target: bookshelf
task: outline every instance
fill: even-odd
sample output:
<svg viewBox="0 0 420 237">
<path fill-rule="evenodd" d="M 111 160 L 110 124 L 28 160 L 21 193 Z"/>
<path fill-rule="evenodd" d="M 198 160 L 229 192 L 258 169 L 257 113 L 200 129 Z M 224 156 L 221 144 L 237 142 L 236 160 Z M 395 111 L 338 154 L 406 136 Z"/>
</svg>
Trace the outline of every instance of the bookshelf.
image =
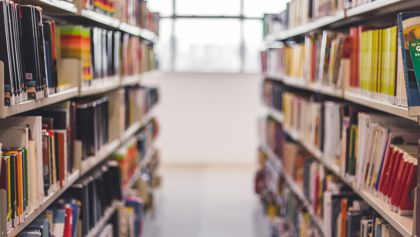
<svg viewBox="0 0 420 237">
<path fill-rule="evenodd" d="M 375 196 L 373 194 L 355 187 L 355 185 L 346 178 L 343 174 L 339 172 L 338 167 L 336 167 L 327 161 L 323 156 L 322 152 L 315 148 L 299 136 L 299 132 L 283 127 L 284 131 L 295 141 L 302 145 L 308 152 L 312 154 L 314 158 L 318 161 L 326 168 L 330 171 L 337 177 L 351 188 L 357 194 L 365 201 L 389 223 L 403 236 L 413 236 L 413 230 L 414 218 L 406 216 L 402 216 L 396 213 L 391 211 L 389 205 L 382 200 Z M 279 123 L 283 123 L 283 119 L 281 113 L 272 108 L 268 108 L 268 113 L 272 118 L 276 119 Z M 277 159 L 276 156 L 267 146 L 263 145 L 264 150 L 269 157 Z M 290 177 L 285 177 L 286 181 L 289 185 L 292 190 L 296 189 L 294 182 Z M 315 223 L 319 222 L 319 220 L 315 219 L 314 220 Z"/>
<path fill-rule="evenodd" d="M 86 237 L 94 237 L 99 236 L 99 235 L 104 228 L 109 219 L 112 217 L 117 210 L 118 207 L 122 205 L 122 203 L 116 201 L 116 202 L 113 203 L 112 206 L 107 209 L 104 214 L 94 228 L 88 233 Z"/>
<path fill-rule="evenodd" d="M 62 58 L 57 59 L 57 80 L 67 83 L 55 85 L 58 92 L 50 94 L 44 98 L 33 100 L 28 100 L 5 107 L 5 74 L 4 63 L 0 61 L 0 118 L 8 118 L 15 115 L 28 117 L 33 112 L 40 122 L 44 116 L 39 115 L 43 110 L 53 109 L 66 110 L 66 122 L 70 121 L 70 104 L 82 98 L 88 100 L 95 96 L 104 95 L 109 96 L 112 92 L 120 89 L 124 93 L 131 86 L 136 89 L 135 85 L 140 85 L 143 77 L 154 73 L 155 63 L 150 63 L 140 66 L 138 71 L 128 72 L 117 71 L 115 75 L 102 78 L 95 78 L 89 85 L 83 84 L 81 60 Z M 137 105 L 131 109 L 147 110 L 148 112 L 143 115 L 141 120 L 134 123 L 115 139 L 103 145 L 96 151 L 94 156 L 81 158 L 81 157 L 74 158 L 79 162 L 71 174 L 66 174 L 64 178 L 59 177 L 54 181 L 52 190 L 44 191 L 45 186 L 37 185 L 31 186 L 32 189 L 41 189 L 43 199 L 36 200 L 36 204 L 24 204 L 25 211 L 19 223 L 10 228 L 6 215 L 8 210 L 5 190 L 1 189 L 0 194 L 2 202 L 0 204 L 0 237 L 17 236 L 28 227 L 39 217 L 53 205 L 55 206 L 62 197 L 77 184 L 79 185 L 85 178 L 109 165 L 111 155 L 146 128 L 154 118 L 153 110 L 156 102 L 152 102 L 148 91 L 142 94 L 141 100 L 135 101 L 142 105 Z M 25 4 L 42 7 L 45 17 L 57 19 L 61 22 L 78 25 L 82 24 L 87 27 L 98 27 L 124 33 L 131 38 L 138 41 L 140 47 L 147 45 L 146 49 L 149 54 L 158 38 L 155 33 L 137 26 L 125 23 L 115 18 L 89 10 L 79 8 L 75 3 L 59 0 L 24 0 L 15 2 L 19 4 Z M 111 206 L 105 210 L 100 220 L 90 231 L 87 236 L 98 236 L 109 220 L 116 212 L 119 206 L 123 205 L 122 200 L 113 202 Z M 70 146 L 62 145 L 55 155 L 60 156 L 70 155 Z M 70 136 L 67 130 L 73 129 L 73 124 L 66 123 L 61 135 Z M 43 128 L 39 130 L 49 134 L 57 132 L 50 123 L 49 130 Z M 42 149 L 38 149 L 38 152 L 34 152 L 34 157 L 42 159 L 44 155 Z M 141 172 L 136 172 L 136 177 L 133 178 L 131 186 L 139 179 Z M 37 144 L 43 145 L 44 134 L 40 135 L 42 142 Z M 53 166 L 55 168 L 66 171 L 67 167 L 61 168 Z M 153 156 L 152 149 L 146 156 Z M 144 165 L 139 165 L 138 171 L 142 169 Z M 45 181 L 41 173 L 41 183 Z M 33 184 L 29 181 L 26 188 Z M 53 171 L 55 175 L 62 171 Z M 150 61 L 153 55 L 148 54 Z M 108 119 L 112 116 L 107 112 Z M 80 145 L 75 142 L 75 147 Z M 122 107 L 128 107 L 124 103 Z M 72 152 L 76 153 L 76 147 Z M 42 160 L 39 164 L 44 165 Z M 36 205 L 34 209 L 29 208 Z M 65 160 L 66 167 L 68 160 Z"/>
</svg>

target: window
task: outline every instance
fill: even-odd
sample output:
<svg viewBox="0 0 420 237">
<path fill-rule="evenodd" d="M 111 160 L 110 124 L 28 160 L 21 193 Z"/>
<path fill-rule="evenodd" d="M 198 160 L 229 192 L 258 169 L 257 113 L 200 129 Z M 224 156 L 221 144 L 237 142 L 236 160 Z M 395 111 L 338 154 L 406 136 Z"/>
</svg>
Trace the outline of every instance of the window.
<svg viewBox="0 0 420 237">
<path fill-rule="evenodd" d="M 256 73 L 260 70 L 259 52 L 262 47 L 263 36 L 261 19 L 264 13 L 280 12 L 286 6 L 286 1 L 272 0 L 211 0 L 148 0 L 149 7 L 155 11 L 161 12 L 160 33 L 157 49 L 161 71 L 189 72 L 222 72 L 235 73 L 239 72 Z"/>
<path fill-rule="evenodd" d="M 240 71 L 240 21 L 235 19 L 180 19 L 175 21 L 176 56 L 175 67 L 175 71 L 186 72 L 210 72 L 214 71 L 221 72 L 230 72 L 235 73 Z"/>
<path fill-rule="evenodd" d="M 176 0 L 176 14 L 179 15 L 236 15 L 240 15 L 240 0 L 210 0 L 212 1 L 206 0 Z"/>
</svg>

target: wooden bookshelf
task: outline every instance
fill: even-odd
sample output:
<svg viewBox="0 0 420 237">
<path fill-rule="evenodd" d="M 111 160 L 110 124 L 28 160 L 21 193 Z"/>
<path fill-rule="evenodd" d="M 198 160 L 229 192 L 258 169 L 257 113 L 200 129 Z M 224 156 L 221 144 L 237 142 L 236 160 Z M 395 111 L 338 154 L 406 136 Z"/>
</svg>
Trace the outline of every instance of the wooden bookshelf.
<svg viewBox="0 0 420 237">
<path fill-rule="evenodd" d="M 315 159 L 347 185 L 367 203 L 378 213 L 403 236 L 413 236 L 413 225 L 414 221 L 413 217 L 402 216 L 390 210 L 390 206 L 382 200 L 371 193 L 365 190 L 361 190 L 352 183 L 340 172 L 338 168 L 325 159 L 321 151 L 315 148 L 310 144 L 308 144 L 305 140 L 300 138 L 299 133 L 293 130 L 283 127 L 283 129 L 292 139 L 300 144 L 309 152 L 310 152 Z M 274 118 L 278 118 L 279 111 L 275 111 L 273 108 L 268 108 L 270 115 Z M 276 120 L 280 123 L 283 123 L 283 120 Z"/>
</svg>

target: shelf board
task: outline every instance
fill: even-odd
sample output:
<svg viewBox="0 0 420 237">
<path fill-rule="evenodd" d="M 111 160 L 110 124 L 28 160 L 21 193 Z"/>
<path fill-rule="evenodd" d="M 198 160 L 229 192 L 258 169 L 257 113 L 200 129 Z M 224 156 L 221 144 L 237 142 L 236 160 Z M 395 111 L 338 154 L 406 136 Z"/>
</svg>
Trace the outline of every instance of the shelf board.
<svg viewBox="0 0 420 237">
<path fill-rule="evenodd" d="M 389 7 L 394 7 L 394 5 L 408 3 L 408 2 L 415 3 L 416 0 L 412 1 L 413 0 L 376 0 L 362 5 L 351 8 L 346 11 L 346 16 L 350 18 L 351 17 L 359 16 L 365 14 L 380 10 Z M 417 1 L 417 6 L 419 6 L 418 3 Z"/>
<path fill-rule="evenodd" d="M 127 86 L 139 84 L 141 82 L 142 74 L 138 74 L 134 75 L 128 76 L 123 76 L 121 80 L 121 85 L 123 86 Z"/>
<path fill-rule="evenodd" d="M 129 193 L 130 193 L 131 187 L 133 187 L 136 182 L 138 181 L 141 176 L 141 171 L 140 166 L 139 169 L 138 167 L 130 178 L 128 182 L 124 185 L 123 192 L 125 195 Z"/>
<path fill-rule="evenodd" d="M 82 9 L 80 13 L 81 16 L 92 21 L 102 25 L 116 29 L 119 29 L 120 23 L 121 22 L 117 19 L 107 15 L 96 12 L 92 10 L 84 9 Z"/>
<path fill-rule="evenodd" d="M 152 148 L 149 148 L 145 156 L 141 161 L 141 167 L 143 168 L 147 166 L 152 159 L 156 152 L 156 149 L 154 147 L 150 147 Z"/>
<path fill-rule="evenodd" d="M 334 88 L 324 85 L 312 83 L 308 83 L 308 82 L 304 80 L 282 75 L 268 75 L 265 77 L 273 80 L 282 82 L 286 85 L 294 88 L 306 90 L 325 95 L 338 98 L 343 98 L 344 96 L 344 92 L 343 90 L 338 88 Z"/>
<path fill-rule="evenodd" d="M 79 89 L 79 97 L 83 97 L 93 95 L 100 94 L 114 90 L 120 87 L 121 82 L 120 81 L 120 77 L 117 75 L 113 76 L 112 76 L 99 79 L 93 79 L 92 85 L 86 86 L 81 86 Z"/>
<path fill-rule="evenodd" d="M 19 1 L 19 3 L 26 4 L 34 5 L 42 7 L 44 11 L 48 14 L 55 15 L 73 15 L 77 14 L 78 10 L 76 6 L 73 3 L 61 0 L 22 0 L 24 1 Z"/>
<path fill-rule="evenodd" d="M 352 92 L 346 91 L 344 95 L 344 98 L 348 101 L 362 105 L 371 108 L 385 112 L 393 115 L 417 122 L 418 122 L 418 117 L 413 117 L 409 116 L 409 112 L 407 107 L 402 107 L 394 105 L 384 102 L 369 98 L 365 96 Z"/>
<path fill-rule="evenodd" d="M 327 16 L 315 19 L 309 22 L 296 27 L 291 28 L 272 35 L 267 36 L 265 40 L 266 42 L 277 41 L 281 41 L 289 39 L 298 36 L 303 35 L 312 31 L 324 28 L 331 25 L 345 22 L 349 23 L 350 22 L 360 21 L 362 16 L 368 14 L 371 16 L 385 15 L 389 13 L 394 13 L 406 10 L 407 11 L 415 9 L 420 7 L 420 3 L 416 0 L 377 0 L 348 9 L 340 11 L 332 16 Z"/>
<path fill-rule="evenodd" d="M 329 25 L 339 21 L 345 19 L 345 11 L 343 10 L 338 12 L 333 16 L 327 16 L 316 19 L 308 23 L 300 25 L 301 26 L 294 27 L 291 29 L 285 30 L 279 33 L 272 37 L 271 38 L 271 39 L 279 41 L 284 40 L 305 34 L 317 29 L 323 28 Z"/>
<path fill-rule="evenodd" d="M 42 213 L 56 200 L 70 187 L 76 182 L 79 177 L 79 171 L 75 171 L 74 173 L 69 176 L 65 184 L 62 188 L 45 198 L 43 202 L 40 206 L 29 213 L 25 219 L 25 221 L 17 226 L 8 231 L 7 235 L 10 236 L 16 236 L 28 226 Z"/>
<path fill-rule="evenodd" d="M 107 159 L 119 146 L 120 145 L 120 141 L 118 139 L 105 145 L 99 150 L 95 156 L 92 156 L 84 159 L 81 166 L 82 170 L 81 172 L 81 176 L 83 176 L 89 172 L 96 167 L 103 161 Z"/>
<path fill-rule="evenodd" d="M 274 118 L 277 122 L 282 123 L 283 123 L 283 120 L 284 118 L 282 113 L 276 109 L 272 108 L 269 109 L 269 114 L 270 114 L 272 118 Z M 268 107 L 267 105 L 266 107 Z"/>
<path fill-rule="evenodd" d="M 5 118 L 14 115 L 32 110 L 50 105 L 67 100 L 76 96 L 78 92 L 78 88 L 74 88 L 68 89 L 61 92 L 56 93 L 49 95 L 49 97 L 43 99 L 37 100 L 33 100 L 25 101 L 25 102 L 10 106 L 3 107 L 0 111 L 0 116 L 1 118 Z"/>
<path fill-rule="evenodd" d="M 119 29 L 124 32 L 137 36 L 141 36 L 142 32 L 141 28 L 134 25 L 129 24 L 124 22 L 121 22 L 119 26 Z"/>
<path fill-rule="evenodd" d="M 322 165 L 333 173 L 352 189 L 356 193 L 365 201 L 377 212 L 389 223 L 401 234 L 404 236 L 412 236 L 413 226 L 413 217 L 401 216 L 396 213 L 391 211 L 389 205 L 379 198 L 375 196 L 371 193 L 364 190 L 359 189 L 346 178 L 340 172 L 337 167 L 332 164 L 324 158 L 322 152 L 312 146 L 302 139 L 301 140 L 297 132 L 283 127 L 284 131 L 290 135 L 292 139 L 299 143 L 309 152 L 313 155 L 315 159 L 319 161 Z M 272 113 L 273 109 L 269 108 L 270 114 Z"/>
<path fill-rule="evenodd" d="M 153 32 L 146 29 L 141 29 L 141 32 L 140 37 L 149 41 L 154 42 L 157 40 L 157 35 Z"/>
<path fill-rule="evenodd" d="M 108 222 L 109 220 L 116 211 L 118 207 L 118 206 L 122 205 L 121 202 L 117 201 L 114 201 L 110 207 L 108 207 L 101 218 L 96 224 L 88 233 L 86 236 L 89 237 L 94 237 L 99 236 L 100 233 L 104 228 Z"/>
</svg>

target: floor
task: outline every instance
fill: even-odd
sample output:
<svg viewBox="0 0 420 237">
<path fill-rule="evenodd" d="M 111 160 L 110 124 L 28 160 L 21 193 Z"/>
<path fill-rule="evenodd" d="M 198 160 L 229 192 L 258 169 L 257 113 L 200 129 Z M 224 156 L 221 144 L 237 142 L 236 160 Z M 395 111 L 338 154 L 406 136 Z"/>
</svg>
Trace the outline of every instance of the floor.
<svg viewBox="0 0 420 237">
<path fill-rule="evenodd" d="M 181 166 L 162 167 L 161 171 L 163 182 L 157 193 L 157 208 L 154 217 L 148 216 L 145 223 L 145 237 L 263 237 L 268 236 L 267 223 L 263 216 L 257 199 L 253 192 L 253 177 L 255 168 L 250 166 L 208 166 L 198 165 L 189 167 Z"/>
</svg>

